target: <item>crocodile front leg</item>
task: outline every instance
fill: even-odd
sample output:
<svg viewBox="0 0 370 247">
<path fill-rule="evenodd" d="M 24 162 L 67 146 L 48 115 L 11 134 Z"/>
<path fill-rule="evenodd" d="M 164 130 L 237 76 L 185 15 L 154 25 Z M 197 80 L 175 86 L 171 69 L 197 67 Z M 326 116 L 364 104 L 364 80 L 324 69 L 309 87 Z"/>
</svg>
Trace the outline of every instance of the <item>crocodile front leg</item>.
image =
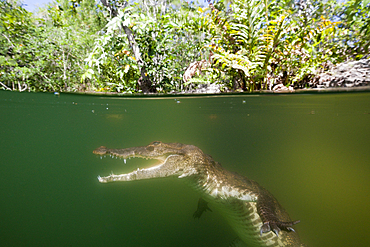
<svg viewBox="0 0 370 247">
<path fill-rule="evenodd" d="M 193 216 L 194 218 L 198 218 L 199 219 L 203 213 L 207 211 L 207 210 L 211 212 L 213 211 L 208 207 L 208 201 L 207 203 L 204 199 L 200 198 L 198 202 L 198 207 L 196 211 L 197 212 L 194 212 Z"/>
<path fill-rule="evenodd" d="M 260 230 L 260 235 L 267 232 L 272 231 L 278 236 L 279 236 L 279 232 L 282 230 L 289 231 L 293 231 L 294 233 L 294 229 L 292 227 L 292 226 L 299 223 L 300 221 L 299 220 L 295 221 L 291 221 L 285 222 L 280 220 L 276 215 L 280 214 L 279 213 L 278 210 L 280 210 L 281 206 L 277 205 L 278 203 L 275 199 L 271 197 L 272 196 L 267 194 L 260 196 L 260 197 L 257 203 L 257 211 L 260 216 L 263 223 L 263 224 Z"/>
</svg>

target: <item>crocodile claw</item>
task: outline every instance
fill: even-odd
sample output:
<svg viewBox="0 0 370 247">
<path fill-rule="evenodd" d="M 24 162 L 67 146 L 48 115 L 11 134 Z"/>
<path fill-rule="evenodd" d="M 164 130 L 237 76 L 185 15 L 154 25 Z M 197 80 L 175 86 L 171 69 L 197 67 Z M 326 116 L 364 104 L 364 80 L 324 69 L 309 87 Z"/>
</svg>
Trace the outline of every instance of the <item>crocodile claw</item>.
<svg viewBox="0 0 370 247">
<path fill-rule="evenodd" d="M 271 222 L 265 222 L 262 226 L 260 230 L 260 235 L 261 237 L 263 233 L 266 233 L 272 230 L 278 237 L 279 235 L 279 233 L 281 229 L 276 225 L 277 224 L 273 222 L 269 223 Z"/>
<path fill-rule="evenodd" d="M 278 238 L 279 236 L 280 229 L 281 228 L 277 227 L 273 229 L 274 232 L 277 236 Z"/>
<path fill-rule="evenodd" d="M 260 230 L 260 235 L 262 236 L 263 233 L 268 233 L 266 232 L 273 231 L 278 237 L 281 230 L 296 232 L 295 231 L 291 226 L 292 226 L 299 223 L 301 221 L 297 220 L 299 221 L 287 222 L 264 222 Z"/>
<path fill-rule="evenodd" d="M 289 227 L 285 228 L 289 231 L 291 231 L 295 232 L 295 230 L 291 227 Z"/>
</svg>

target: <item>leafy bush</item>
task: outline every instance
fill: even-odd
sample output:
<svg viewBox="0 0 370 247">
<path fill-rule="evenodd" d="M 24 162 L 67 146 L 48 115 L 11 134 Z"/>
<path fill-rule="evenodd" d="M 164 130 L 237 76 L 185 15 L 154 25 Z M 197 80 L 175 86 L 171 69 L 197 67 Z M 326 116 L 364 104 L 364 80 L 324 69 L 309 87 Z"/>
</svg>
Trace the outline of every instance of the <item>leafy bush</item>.
<svg viewBox="0 0 370 247">
<path fill-rule="evenodd" d="M 311 86 L 315 74 L 326 69 L 330 65 L 353 59 L 361 59 L 369 54 L 370 35 L 369 0 L 350 0 L 340 4 L 334 0 L 322 1 L 258 0 L 236 0 L 232 1 L 220 0 L 206 7 L 191 3 L 160 0 L 150 4 L 145 0 L 138 2 L 129 2 L 122 0 L 112 0 L 102 1 L 104 7 L 93 0 L 56 0 L 40 11 L 37 16 L 28 12 L 13 1 L 0 0 L 0 87 L 8 90 L 57 91 L 80 91 L 85 90 L 111 92 L 179 92 L 191 89 L 201 84 L 215 83 L 223 85 L 233 90 L 241 89 L 251 91 L 271 88 L 278 84 L 299 88 Z M 184 72 L 195 62 L 203 62 L 202 73 L 187 73 L 183 79 Z"/>
<path fill-rule="evenodd" d="M 340 55 L 342 49 L 338 44 L 338 40 L 343 42 L 348 31 L 347 27 L 343 25 L 343 21 L 333 21 L 333 17 L 327 9 L 332 9 L 333 2 L 319 3 L 315 6 L 300 8 L 295 8 L 284 5 L 282 9 L 280 1 L 263 2 L 255 0 L 236 0 L 230 6 L 231 13 L 227 14 L 224 8 L 220 10 L 211 5 L 211 12 L 205 16 L 210 20 L 210 28 L 217 31 L 212 34 L 212 47 L 214 52 L 213 59 L 215 60 L 214 67 L 217 73 L 223 72 L 233 80 L 234 88 L 241 86 L 246 90 L 265 89 L 280 83 L 297 87 L 302 87 L 306 85 L 320 68 L 324 68 L 327 62 L 336 63 L 346 59 L 346 54 Z M 339 43 L 342 47 L 348 47 L 348 40 L 347 44 Z M 359 35 L 353 35 L 359 43 Z M 365 48 L 362 55 L 367 53 Z M 362 22 L 363 27 L 367 26 Z"/>
<path fill-rule="evenodd" d="M 137 67 L 137 60 L 131 50 L 126 33 L 122 31 L 122 26 L 127 26 L 134 32 L 135 40 L 140 50 L 143 64 L 156 92 L 180 91 L 184 89 L 184 85 L 182 79 L 182 75 L 187 66 L 193 61 L 201 58 L 202 54 L 200 53 L 203 46 L 204 37 L 202 27 L 198 25 L 202 20 L 199 14 L 189 4 L 185 4 L 178 9 L 167 8 L 165 12 L 157 12 L 156 9 L 148 9 L 146 15 L 143 14 L 140 6 L 136 5 L 123 9 L 119 9 L 117 16 L 111 18 L 105 29 L 104 33 L 95 43 L 95 47 L 86 60 L 89 65 L 82 79 L 94 79 L 99 85 L 103 86 L 105 81 L 115 81 L 116 85 L 106 88 L 110 91 L 118 91 L 122 88 L 127 92 L 142 92 L 137 83 L 140 77 L 139 65 Z"/>
<path fill-rule="evenodd" d="M 68 5 L 69 1 L 58 1 L 49 5 L 47 9 L 42 12 L 43 18 L 37 18 L 32 13 L 28 12 L 19 5 L 5 1 L 0 1 L 0 31 L 2 34 L 0 37 L 0 71 L 1 75 L 0 80 L 2 88 L 13 90 L 48 91 L 72 91 L 83 90 L 86 86 L 80 84 L 80 79 L 82 72 L 85 67 L 83 60 L 91 45 L 95 39 L 95 33 L 105 22 L 96 11 L 93 0 L 88 1 L 82 1 L 80 6 Z M 90 19 L 85 16 L 90 13 Z"/>
</svg>

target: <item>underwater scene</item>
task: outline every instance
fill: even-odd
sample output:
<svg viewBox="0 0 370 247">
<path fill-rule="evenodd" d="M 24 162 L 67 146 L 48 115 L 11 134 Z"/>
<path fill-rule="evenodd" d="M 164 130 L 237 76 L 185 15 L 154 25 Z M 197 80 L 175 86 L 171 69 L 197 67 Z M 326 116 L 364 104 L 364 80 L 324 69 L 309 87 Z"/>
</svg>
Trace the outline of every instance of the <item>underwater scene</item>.
<svg viewBox="0 0 370 247">
<path fill-rule="evenodd" d="M 214 210 L 205 213 L 198 219 L 193 218 L 201 195 L 177 176 L 126 182 L 100 183 L 98 177 L 127 173 L 156 165 L 159 161 L 135 158 L 121 159 L 107 155 L 103 158 L 92 151 L 101 146 L 116 149 L 145 146 L 154 141 L 195 145 L 222 165 L 226 170 L 237 173 L 255 181 L 272 193 L 289 214 L 292 220 L 301 220 L 294 228 L 306 246 L 368 246 L 370 222 L 370 92 L 214 95 L 204 96 L 161 96 L 123 97 L 99 95 L 32 93 L 23 93 L 0 91 L 0 114 L 1 118 L 0 139 L 1 154 L 0 205 L 0 236 L 1 246 L 106 246 L 155 247 L 160 246 L 227 247 L 237 236 L 225 219 Z"/>
</svg>

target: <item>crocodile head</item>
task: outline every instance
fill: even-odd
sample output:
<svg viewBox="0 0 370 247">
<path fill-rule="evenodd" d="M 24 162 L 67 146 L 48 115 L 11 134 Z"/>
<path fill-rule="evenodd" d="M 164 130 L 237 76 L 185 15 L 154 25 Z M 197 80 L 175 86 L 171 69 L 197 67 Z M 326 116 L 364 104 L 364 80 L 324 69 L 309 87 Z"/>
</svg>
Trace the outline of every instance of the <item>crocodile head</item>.
<svg viewBox="0 0 370 247">
<path fill-rule="evenodd" d="M 177 176 L 181 178 L 195 174 L 199 172 L 199 168 L 206 162 L 204 153 L 198 148 L 196 146 L 177 143 L 164 143 L 157 141 L 155 141 L 146 146 L 126 148 L 127 149 L 109 149 L 103 146 L 99 147 L 92 152 L 98 155 L 110 155 L 121 158 L 126 159 L 133 157 L 159 160 L 161 164 L 145 169 L 139 169 L 131 173 L 118 175 L 111 174 L 110 176 L 104 177 L 98 177 L 100 182 L 123 181 L 127 181 L 160 177 Z"/>
</svg>

